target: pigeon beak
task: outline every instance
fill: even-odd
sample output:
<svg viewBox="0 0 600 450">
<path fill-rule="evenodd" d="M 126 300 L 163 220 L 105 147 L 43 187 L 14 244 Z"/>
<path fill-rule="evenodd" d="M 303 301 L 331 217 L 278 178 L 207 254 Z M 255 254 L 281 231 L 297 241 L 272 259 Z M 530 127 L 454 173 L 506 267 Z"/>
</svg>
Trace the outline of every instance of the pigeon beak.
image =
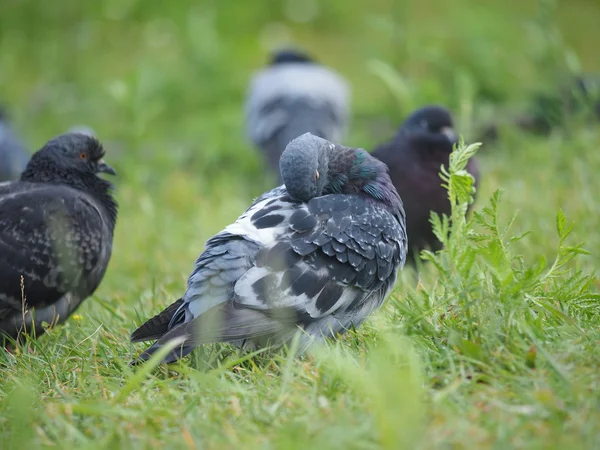
<svg viewBox="0 0 600 450">
<path fill-rule="evenodd" d="M 458 137 L 452 127 L 442 127 L 440 130 L 441 133 L 447 137 L 449 141 L 453 143 L 457 143 L 458 141 Z"/>
<path fill-rule="evenodd" d="M 116 175 L 117 174 L 115 170 L 110 166 L 102 159 L 98 160 L 97 171 L 99 173 L 104 173 L 112 175 Z"/>
</svg>

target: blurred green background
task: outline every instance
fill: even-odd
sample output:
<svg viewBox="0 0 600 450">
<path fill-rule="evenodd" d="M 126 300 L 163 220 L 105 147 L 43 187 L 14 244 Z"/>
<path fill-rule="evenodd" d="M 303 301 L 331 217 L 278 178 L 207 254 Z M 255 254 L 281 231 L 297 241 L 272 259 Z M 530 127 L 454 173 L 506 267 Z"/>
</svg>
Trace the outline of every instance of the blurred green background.
<svg viewBox="0 0 600 450">
<path fill-rule="evenodd" d="M 398 124 L 411 110 L 428 103 L 442 103 L 453 110 L 461 133 L 469 140 L 478 138 L 479 124 L 525 108 L 535 92 L 555 89 L 566 73 L 600 72 L 597 44 L 600 40 L 600 4 L 593 0 L 534 0 L 497 2 L 491 0 L 423 1 L 355 0 L 342 2 L 277 0 L 244 2 L 230 0 L 169 2 L 124 0 L 85 2 L 70 0 L 55 2 L 6 0 L 0 8 L 0 101 L 7 104 L 18 130 L 32 150 L 40 147 L 45 141 L 79 123 L 91 126 L 105 144 L 110 162 L 120 171 L 117 182 L 122 210 L 116 240 L 149 222 L 135 223 L 144 207 L 161 218 L 152 222 L 163 242 L 168 229 L 190 220 L 197 222 L 188 231 L 177 234 L 185 245 L 187 266 L 200 250 L 203 239 L 233 218 L 249 200 L 274 184 L 264 173 L 261 156 L 248 142 L 244 127 L 243 106 L 251 75 L 266 63 L 270 49 L 285 43 L 301 46 L 348 78 L 353 90 L 353 111 L 350 132 L 344 144 L 371 149 L 391 136 Z M 551 140 L 509 136 L 498 149 L 484 143 L 482 197 L 500 187 L 510 192 L 510 213 L 519 208 L 542 209 L 523 225 L 525 230 L 552 227 L 555 212 L 560 206 L 583 216 L 596 205 L 586 203 L 588 184 L 574 186 L 571 179 L 584 180 L 591 155 L 577 153 L 574 148 L 598 143 L 595 135 L 584 134 L 585 144 L 570 143 L 567 156 L 560 147 L 569 136 L 560 133 Z M 217 219 L 224 202 L 233 205 L 226 219 Z M 540 163 L 562 171 L 556 180 L 553 171 L 539 171 Z M 529 157 L 515 161 L 513 152 L 521 154 L 530 145 Z M 207 206 L 210 217 L 197 216 Z M 167 255 L 179 254 L 174 248 Z M 558 189 L 562 183 L 570 189 Z"/>
<path fill-rule="evenodd" d="M 357 391 L 377 400 L 368 406 L 343 386 L 336 372 L 314 367 L 311 361 L 272 363 L 258 370 L 253 363 L 213 375 L 182 368 L 176 376 L 166 368 L 131 397 L 113 395 L 131 376 L 124 364 L 132 352 L 127 340 L 135 325 L 182 295 L 187 277 L 207 238 L 235 219 L 255 197 L 274 184 L 245 135 L 243 105 L 251 75 L 266 63 L 270 49 L 285 43 L 299 45 L 349 79 L 353 91 L 352 122 L 344 144 L 371 149 L 389 137 L 410 110 L 431 102 L 446 105 L 455 113 L 459 131 L 471 141 L 482 123 L 526 108 L 534 92 L 551 90 L 569 73 L 600 73 L 600 3 L 596 0 L 396 0 L 231 0 L 166 2 L 157 0 L 59 1 L 3 0 L 0 4 L 0 102 L 6 105 L 17 130 L 32 151 L 73 125 L 90 125 L 105 145 L 108 162 L 118 170 L 116 195 L 120 205 L 112 262 L 101 287 L 66 325 L 48 334 L 30 354 L 2 362 L 2 398 L 9 397 L 0 408 L 0 434 L 11 436 L 13 448 L 22 448 L 31 437 L 37 445 L 94 448 L 171 446 L 175 448 L 220 448 L 224 445 L 270 448 L 335 447 L 342 444 L 350 448 L 411 448 L 418 408 L 428 411 L 421 448 L 491 448 L 497 440 L 511 447 L 574 445 L 579 448 L 598 441 L 598 426 L 597 371 L 597 336 L 572 340 L 551 357 L 586 354 L 586 363 L 565 364 L 582 383 L 552 385 L 550 372 L 539 371 L 534 386 L 528 380 L 535 375 L 501 368 L 491 376 L 492 395 L 484 385 L 463 386 L 465 359 L 449 347 L 431 345 L 425 337 L 423 347 L 447 356 L 451 370 L 429 364 L 420 379 L 419 363 L 409 363 L 397 374 L 375 372 L 376 386 L 390 387 L 399 376 L 411 381 L 387 392 L 358 384 Z M 502 221 L 518 212 L 513 233 L 534 232 L 515 246 L 527 262 L 553 256 L 556 247 L 555 216 L 560 207 L 574 225 L 573 242 L 585 241 L 592 254 L 573 264 L 573 268 L 594 272 L 599 265 L 600 131 L 576 122 L 547 136 L 530 136 L 509 128 L 498 144 L 485 143 L 479 155 L 482 179 L 476 211 L 496 189 L 503 188 Z M 394 295 L 396 301 L 436 284 L 436 272 L 430 264 L 420 276 L 418 287 L 408 268 Z M 348 344 L 360 354 L 365 344 L 377 342 L 375 325 L 364 325 Z M 404 425 L 385 421 L 386 413 L 402 416 Z M 343 366 L 338 370 L 361 377 L 363 372 Z M 385 441 L 390 431 L 403 436 Z M 428 393 L 422 404 L 420 386 Z"/>
<path fill-rule="evenodd" d="M 476 111 L 488 103 L 520 102 L 534 90 L 556 81 L 555 77 L 566 70 L 600 71 L 598 54 L 600 6 L 595 0 L 532 0 L 499 2 L 490 0 L 424 1 L 354 0 L 347 2 L 305 1 L 180 1 L 176 3 L 127 0 L 88 2 L 64 0 L 59 3 L 7 0 L 2 3 L 0 20 L 2 100 L 11 106 L 18 124 L 30 144 L 37 148 L 51 135 L 59 133 L 72 123 L 89 122 L 103 138 L 122 140 L 130 153 L 145 145 L 160 148 L 174 163 L 192 154 L 240 154 L 244 148 L 241 107 L 251 73 L 265 63 L 269 49 L 286 41 L 302 46 L 349 78 L 354 90 L 354 113 L 356 120 L 350 141 L 367 146 L 383 138 L 368 126 L 371 119 L 385 117 L 395 126 L 401 117 L 423 103 L 440 102 L 449 106 L 465 121 L 476 119 Z M 399 99 L 381 79 L 382 63 L 397 71 L 405 88 Z M 215 133 L 215 128 L 228 129 L 228 133 Z"/>
</svg>

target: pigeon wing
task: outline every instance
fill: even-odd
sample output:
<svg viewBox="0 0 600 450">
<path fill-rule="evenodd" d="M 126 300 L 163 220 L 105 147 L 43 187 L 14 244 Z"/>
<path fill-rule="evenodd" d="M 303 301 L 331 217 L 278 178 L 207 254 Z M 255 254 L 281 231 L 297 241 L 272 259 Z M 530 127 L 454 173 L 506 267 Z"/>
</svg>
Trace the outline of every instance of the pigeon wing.
<svg viewBox="0 0 600 450">
<path fill-rule="evenodd" d="M 140 356 L 138 360 L 146 360 L 166 342 L 183 337 L 183 345 L 166 358 L 165 362 L 174 361 L 201 344 L 259 338 L 285 333 L 299 324 L 306 324 L 338 311 L 362 307 L 365 300 L 375 297 L 379 304 L 393 284 L 397 270 L 406 258 L 406 235 L 403 222 L 382 207 L 357 196 L 331 195 L 313 199 L 308 204 L 295 202 L 278 187 L 280 195 L 262 197 L 233 224 L 207 242 L 207 249 L 198 259 L 189 281 L 183 304 L 171 316 L 168 332 Z"/>
<path fill-rule="evenodd" d="M 309 322 L 337 312 L 360 307 L 374 292 L 386 293 L 394 283 L 397 269 L 404 263 L 406 256 L 406 235 L 404 222 L 381 205 L 358 196 L 348 195 L 328 195 L 312 199 L 307 204 L 290 203 L 292 212 L 287 222 L 288 232 L 271 246 L 260 250 L 257 255 L 255 265 L 242 276 L 235 286 L 235 302 L 240 306 L 262 311 L 268 315 L 280 317 L 286 315 L 299 322 Z"/>
<path fill-rule="evenodd" d="M 104 274 L 111 252 L 111 233 L 105 223 L 101 210 L 89 196 L 60 185 L 45 186 L 24 190 L 14 189 L 0 196 L 0 305 L 0 320 L 22 309 L 23 294 L 29 307 L 47 306 L 57 301 L 66 293 L 72 291 L 85 298 L 95 290 Z"/>
<path fill-rule="evenodd" d="M 183 299 L 179 299 L 161 312 L 145 322 L 132 333 L 130 340 L 132 343 L 158 339 L 169 331 L 169 325 L 173 316 L 179 310 L 183 303 Z"/>
</svg>

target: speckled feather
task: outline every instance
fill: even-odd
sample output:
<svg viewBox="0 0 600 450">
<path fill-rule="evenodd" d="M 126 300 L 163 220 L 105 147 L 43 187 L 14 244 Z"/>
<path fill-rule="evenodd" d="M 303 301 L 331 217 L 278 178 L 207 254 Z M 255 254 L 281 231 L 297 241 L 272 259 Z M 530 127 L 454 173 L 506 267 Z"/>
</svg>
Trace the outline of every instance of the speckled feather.
<svg viewBox="0 0 600 450">
<path fill-rule="evenodd" d="M 111 254 L 113 233 L 117 210 L 116 204 L 110 194 L 111 184 L 93 174 L 87 174 L 70 171 L 67 164 L 56 163 L 39 151 L 29 164 L 20 181 L 0 184 L 0 332 L 13 338 L 22 330 L 24 317 L 27 331 L 35 331 L 36 335 L 43 333 L 41 322 L 54 323 L 64 321 L 84 299 L 95 291 L 103 277 Z M 91 145 L 87 148 L 91 158 L 100 158 L 103 153 L 100 145 L 92 138 L 88 143 L 87 138 L 82 141 Z M 51 141 L 50 145 L 64 145 L 64 141 Z M 23 295 L 28 312 L 23 316 Z M 35 311 L 35 324 L 31 310 Z"/>
<path fill-rule="evenodd" d="M 394 285 L 398 269 L 403 265 L 406 255 L 406 236 L 401 203 L 388 177 L 385 165 L 358 150 L 331 146 L 335 153 L 344 150 L 354 152 L 331 164 L 332 172 L 349 169 L 346 183 L 335 188 L 337 192 L 314 197 L 306 202 L 294 201 L 283 186 L 264 194 L 234 223 L 208 241 L 189 278 L 187 290 L 179 307 L 168 308 L 132 333 L 132 341 L 152 340 L 161 332 L 163 336 L 142 354 L 138 360 L 146 360 L 165 343 L 175 338 L 184 338 L 184 344 L 167 356 L 166 362 L 171 362 L 190 352 L 196 345 L 225 341 L 252 348 L 269 342 L 279 344 L 287 341 L 299 327 L 305 332 L 301 337 L 301 348 L 306 348 L 312 341 L 342 333 L 352 326 L 357 326 L 374 310 L 379 307 Z M 379 189 L 390 189 L 396 195 L 384 201 L 359 187 L 372 186 L 379 194 Z M 367 180 L 358 176 L 367 173 Z M 378 177 L 388 180 L 378 183 Z"/>
</svg>

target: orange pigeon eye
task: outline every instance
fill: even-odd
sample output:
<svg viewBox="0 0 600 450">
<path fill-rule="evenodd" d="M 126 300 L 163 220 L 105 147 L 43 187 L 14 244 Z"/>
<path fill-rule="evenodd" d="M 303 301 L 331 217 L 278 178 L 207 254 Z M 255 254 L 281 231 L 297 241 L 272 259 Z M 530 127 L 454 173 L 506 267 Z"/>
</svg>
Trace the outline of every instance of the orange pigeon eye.
<svg viewBox="0 0 600 450">
<path fill-rule="evenodd" d="M 82 153 L 79 154 L 80 159 L 85 160 L 86 160 L 88 156 L 87 153 L 82 152 Z"/>
</svg>

